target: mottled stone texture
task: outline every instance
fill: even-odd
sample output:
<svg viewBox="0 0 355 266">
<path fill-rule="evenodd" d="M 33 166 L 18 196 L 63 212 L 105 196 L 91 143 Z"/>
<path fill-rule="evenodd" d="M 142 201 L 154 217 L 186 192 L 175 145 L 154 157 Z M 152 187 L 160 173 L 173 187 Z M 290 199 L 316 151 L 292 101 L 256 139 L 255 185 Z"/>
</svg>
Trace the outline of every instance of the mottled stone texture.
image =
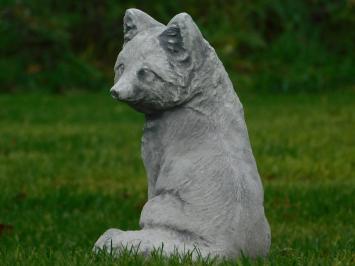
<svg viewBox="0 0 355 266">
<path fill-rule="evenodd" d="M 138 9 L 128 9 L 124 18 L 125 44 L 117 59 L 115 66 L 115 83 L 111 90 L 112 96 L 116 99 L 127 103 L 135 109 L 145 114 L 146 118 L 142 142 L 142 155 L 148 177 L 148 200 L 142 211 L 140 221 L 141 230 L 135 231 L 108 230 L 97 240 L 94 249 L 118 250 L 123 247 L 136 246 L 144 254 L 162 246 L 166 255 L 175 251 L 184 252 L 198 248 L 203 256 L 210 254 L 233 258 L 243 254 L 252 257 L 267 255 L 270 245 L 270 229 L 264 213 L 263 200 L 263 189 L 249 140 L 242 107 L 227 73 L 214 50 L 204 38 L 190 16 L 185 13 L 178 14 L 165 26 Z"/>
</svg>

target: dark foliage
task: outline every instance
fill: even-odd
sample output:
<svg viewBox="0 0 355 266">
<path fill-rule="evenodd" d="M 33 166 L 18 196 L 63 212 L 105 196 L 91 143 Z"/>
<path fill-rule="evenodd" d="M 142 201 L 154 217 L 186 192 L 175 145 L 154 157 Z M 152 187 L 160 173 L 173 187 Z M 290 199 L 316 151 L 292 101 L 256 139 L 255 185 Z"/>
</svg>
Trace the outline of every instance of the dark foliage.
<svg viewBox="0 0 355 266">
<path fill-rule="evenodd" d="M 355 32 L 355 2 L 350 0 L 346 1 L 316 0 L 284 0 L 226 1 L 207 0 L 202 2 L 197 0 L 179 1 L 128 1 L 106 0 L 79 1 L 57 0 L 8 1 L 2 0 L 0 6 L 0 91 L 28 90 L 41 88 L 47 90 L 60 91 L 76 88 L 95 90 L 110 86 L 113 77 L 112 70 L 115 58 L 122 45 L 123 39 L 122 20 L 125 10 L 130 7 L 140 8 L 164 24 L 176 14 L 185 11 L 191 14 L 206 37 L 216 49 L 234 80 L 238 80 L 237 88 L 251 88 L 257 90 L 286 91 L 315 91 L 351 87 L 355 82 L 355 58 L 354 54 Z"/>
</svg>

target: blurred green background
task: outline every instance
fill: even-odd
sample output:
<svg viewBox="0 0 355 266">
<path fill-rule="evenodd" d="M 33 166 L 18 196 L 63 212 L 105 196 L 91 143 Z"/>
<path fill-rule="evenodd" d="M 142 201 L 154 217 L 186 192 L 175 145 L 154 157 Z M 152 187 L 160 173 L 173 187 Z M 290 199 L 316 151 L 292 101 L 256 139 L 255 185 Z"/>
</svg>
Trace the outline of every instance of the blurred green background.
<svg viewBox="0 0 355 266">
<path fill-rule="evenodd" d="M 270 91 L 317 91 L 343 89 L 353 85 L 355 81 L 355 58 L 354 53 L 355 31 L 354 0 L 337 1 L 325 0 L 281 0 L 227 1 L 207 0 L 167 1 L 163 0 L 147 1 L 128 1 L 108 0 L 76 1 L 66 0 L 58 1 L 36 0 L 26 1 L 2 0 L 0 6 L 0 69 L 1 91 L 28 90 L 49 90 L 58 92 L 73 89 L 98 90 L 112 84 L 112 70 L 115 59 L 122 46 L 122 18 L 127 7 L 135 7 L 141 9 L 166 25 L 175 14 L 186 11 L 193 17 L 206 38 L 216 50 L 239 88 Z"/>
<path fill-rule="evenodd" d="M 355 201 L 355 107 L 355 1 L 310 0 L 200 1 L 97 1 L 0 0 L 0 265 L 192 265 L 190 258 L 164 258 L 154 256 L 147 260 L 140 256 L 128 254 L 117 259 L 110 256 L 96 256 L 90 251 L 98 236 L 111 227 L 134 230 L 138 228 L 139 215 L 147 197 L 146 175 L 140 156 L 140 145 L 144 116 L 110 98 L 109 89 L 113 83 L 113 65 L 123 44 L 122 21 L 125 10 L 131 7 L 139 8 L 165 24 L 176 14 L 184 11 L 190 13 L 225 65 L 243 104 L 251 142 L 265 190 L 265 208 L 272 232 L 272 244 L 269 257 L 258 261 L 242 260 L 225 262 L 224 265 L 355 265 Z M 213 265 L 207 261 L 198 261 L 195 265 Z"/>
</svg>

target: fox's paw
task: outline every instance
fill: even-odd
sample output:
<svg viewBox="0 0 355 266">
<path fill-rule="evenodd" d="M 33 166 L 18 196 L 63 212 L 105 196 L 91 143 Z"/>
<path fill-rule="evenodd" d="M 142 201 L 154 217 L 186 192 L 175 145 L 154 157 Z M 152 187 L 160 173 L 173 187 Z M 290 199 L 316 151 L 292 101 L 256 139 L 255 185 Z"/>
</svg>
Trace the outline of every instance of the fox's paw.
<svg viewBox="0 0 355 266">
<path fill-rule="evenodd" d="M 101 250 L 111 253 L 119 253 L 126 250 L 130 252 L 132 251 L 140 253 L 144 255 L 148 255 L 154 248 L 151 242 L 147 239 L 145 235 L 141 234 L 141 231 L 124 231 L 117 229 L 109 229 L 97 240 L 92 251 L 97 252 Z"/>
<path fill-rule="evenodd" d="M 101 250 L 105 250 L 111 252 L 112 249 L 117 248 L 120 236 L 123 232 L 122 230 L 111 228 L 113 229 L 109 229 L 103 234 L 102 234 L 96 242 L 93 249 L 94 252 L 98 252 Z"/>
</svg>

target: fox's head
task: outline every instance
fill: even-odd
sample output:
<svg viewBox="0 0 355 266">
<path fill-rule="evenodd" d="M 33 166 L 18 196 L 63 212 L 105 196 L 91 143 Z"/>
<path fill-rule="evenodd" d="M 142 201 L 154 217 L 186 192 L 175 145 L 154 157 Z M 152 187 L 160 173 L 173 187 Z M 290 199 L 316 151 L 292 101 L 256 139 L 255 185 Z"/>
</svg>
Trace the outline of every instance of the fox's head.
<svg viewBox="0 0 355 266">
<path fill-rule="evenodd" d="M 115 75 L 114 85 L 111 89 L 112 96 L 116 99 L 126 102 L 139 111 L 146 113 L 153 113 L 169 109 L 186 102 L 194 96 L 194 92 L 190 82 L 204 61 L 205 51 L 208 45 L 204 40 L 202 35 L 190 16 L 186 13 L 182 13 L 174 17 L 166 26 L 156 21 L 148 15 L 141 11 L 136 9 L 127 9 L 124 19 L 124 45 L 122 50 L 118 56 L 114 67 Z"/>
</svg>

